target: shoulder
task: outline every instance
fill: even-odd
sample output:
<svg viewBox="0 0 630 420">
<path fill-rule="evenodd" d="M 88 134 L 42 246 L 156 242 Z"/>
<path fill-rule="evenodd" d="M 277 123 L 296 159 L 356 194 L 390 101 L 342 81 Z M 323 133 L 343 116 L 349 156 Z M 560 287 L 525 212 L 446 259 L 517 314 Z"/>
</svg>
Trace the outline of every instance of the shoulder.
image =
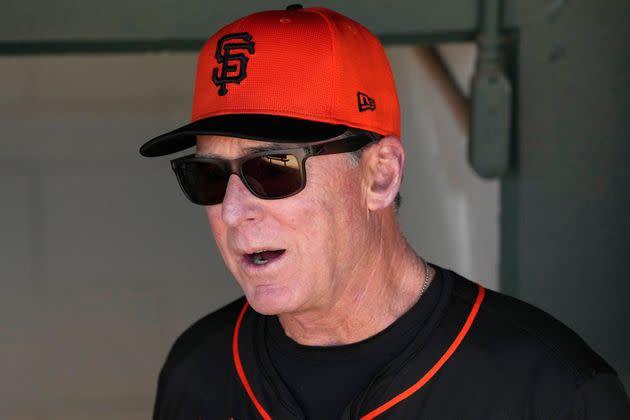
<svg viewBox="0 0 630 420">
<path fill-rule="evenodd" d="M 244 306 L 245 299 L 241 298 L 200 319 L 184 331 L 175 341 L 160 372 L 153 416 L 154 419 L 197 418 L 199 410 L 203 411 L 203 407 L 220 407 L 229 394 L 229 385 L 232 374 L 232 364 L 231 343 L 233 331 L 239 314 Z"/>
<path fill-rule="evenodd" d="M 224 342 L 229 343 L 231 340 L 233 330 L 239 313 L 243 307 L 245 302 L 244 296 L 211 313 L 198 320 L 185 330 L 176 340 L 172 346 L 165 363 L 164 369 L 170 369 L 182 363 L 203 349 L 209 347 L 217 349 L 216 345 Z"/>
<path fill-rule="evenodd" d="M 601 373 L 614 373 L 613 369 L 574 331 L 546 312 L 528 303 L 501 293 L 486 289 L 484 298 L 475 321 L 474 341 L 492 354 L 500 348 L 500 353 L 495 354 L 499 358 L 509 358 L 508 363 L 517 360 L 522 366 L 538 370 L 540 374 L 545 368 L 555 376 L 562 376 L 575 387 Z M 452 272 L 445 270 L 446 274 L 453 278 L 453 300 L 468 307 L 473 304 L 479 289 L 478 285 Z"/>
<path fill-rule="evenodd" d="M 457 331 L 462 332 L 462 324 L 470 326 L 457 349 L 437 377 L 434 386 L 441 386 L 449 391 L 449 405 L 465 407 L 471 413 L 484 413 L 484 418 L 615 419 L 627 419 L 630 412 L 628 399 L 614 370 L 574 331 L 541 309 L 512 297 L 486 289 L 448 270 L 441 270 L 446 285 L 445 308 L 437 331 L 448 331 L 447 339 L 443 339 L 442 343 L 450 343 Z M 498 416 L 487 415 L 490 411 Z"/>
<path fill-rule="evenodd" d="M 226 365 L 231 359 L 231 342 L 233 331 L 237 318 L 246 300 L 242 297 L 227 305 L 201 318 L 185 330 L 176 340 L 172 346 L 161 371 L 160 380 L 173 379 L 182 376 L 188 381 L 192 373 Z"/>
</svg>

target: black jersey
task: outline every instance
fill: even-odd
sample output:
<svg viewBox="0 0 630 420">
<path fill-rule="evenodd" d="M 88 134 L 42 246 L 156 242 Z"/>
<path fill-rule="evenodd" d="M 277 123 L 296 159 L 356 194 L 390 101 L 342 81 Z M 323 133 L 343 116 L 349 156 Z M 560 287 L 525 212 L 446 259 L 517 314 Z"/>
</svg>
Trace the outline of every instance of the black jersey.
<svg viewBox="0 0 630 420">
<path fill-rule="evenodd" d="M 436 270 L 432 283 L 413 306 L 388 327 L 367 339 L 350 344 L 331 346 L 308 346 L 299 344 L 286 335 L 277 317 L 265 317 L 265 343 L 272 363 L 282 380 L 286 385 L 307 419 L 337 419 L 341 417 L 349 401 L 368 387 L 372 379 L 409 346 L 418 335 L 422 332 L 438 304 L 443 281 L 440 270 Z"/>
<path fill-rule="evenodd" d="M 409 342 L 374 374 L 360 391 L 350 397 L 340 415 L 342 419 L 538 419 L 599 419 L 630 420 L 630 403 L 615 371 L 571 330 L 539 309 L 515 299 L 483 288 L 450 271 L 437 268 L 438 276 L 427 292 L 433 295 L 431 311 L 419 320 L 422 324 Z M 305 415 L 293 392 L 282 379 L 270 357 L 266 331 L 274 318 L 257 314 L 242 298 L 196 322 L 176 341 L 160 374 L 154 413 L 154 420 L 196 419 L 304 419 Z M 328 381 L 344 381 L 343 377 L 329 377 Z"/>
</svg>

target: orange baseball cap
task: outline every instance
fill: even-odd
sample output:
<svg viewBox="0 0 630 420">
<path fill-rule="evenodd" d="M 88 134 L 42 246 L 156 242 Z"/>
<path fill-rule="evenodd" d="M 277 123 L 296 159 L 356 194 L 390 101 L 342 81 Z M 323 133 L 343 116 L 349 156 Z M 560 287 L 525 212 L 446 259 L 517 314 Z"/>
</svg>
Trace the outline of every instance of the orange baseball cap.
<svg viewBox="0 0 630 420">
<path fill-rule="evenodd" d="M 370 131 L 384 136 L 392 135 L 400 138 L 400 110 L 394 79 L 382 45 L 370 31 L 360 24 L 334 11 L 324 8 L 303 8 L 299 5 L 293 5 L 284 10 L 263 11 L 241 18 L 221 29 L 206 42 L 199 55 L 198 60 L 191 123 L 146 142 L 139 150 L 143 156 L 160 156 L 180 151 L 196 145 L 196 135 L 213 134 L 276 142 L 303 142 L 323 140 L 340 135 L 349 127 Z"/>
</svg>

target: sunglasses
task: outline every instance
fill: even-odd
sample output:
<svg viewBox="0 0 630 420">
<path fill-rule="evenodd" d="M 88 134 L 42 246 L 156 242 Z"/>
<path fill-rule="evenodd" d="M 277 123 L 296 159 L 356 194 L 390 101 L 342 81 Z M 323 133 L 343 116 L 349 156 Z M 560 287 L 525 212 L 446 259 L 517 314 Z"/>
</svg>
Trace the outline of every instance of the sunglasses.
<svg viewBox="0 0 630 420">
<path fill-rule="evenodd" d="M 249 191 L 255 196 L 262 199 L 279 199 L 289 197 L 300 192 L 306 186 L 306 176 L 305 161 L 310 157 L 357 151 L 363 147 L 377 140 L 379 136 L 369 133 L 350 136 L 336 140 L 314 143 L 301 147 L 282 149 L 273 149 L 252 153 L 233 160 L 191 155 L 172 160 L 171 165 L 182 189 L 189 200 L 196 204 L 205 206 L 219 204 L 223 202 L 229 179 L 232 174 L 237 175 Z"/>
</svg>

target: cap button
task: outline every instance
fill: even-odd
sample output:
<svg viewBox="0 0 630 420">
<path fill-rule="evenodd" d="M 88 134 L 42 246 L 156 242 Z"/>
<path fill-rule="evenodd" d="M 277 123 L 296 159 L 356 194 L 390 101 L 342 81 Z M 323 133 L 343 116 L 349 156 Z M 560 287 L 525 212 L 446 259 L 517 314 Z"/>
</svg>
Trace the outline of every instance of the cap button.
<svg viewBox="0 0 630 420">
<path fill-rule="evenodd" d="M 290 11 L 295 10 L 303 9 L 303 6 L 300 4 L 292 4 L 288 6 L 285 9 Z"/>
</svg>

